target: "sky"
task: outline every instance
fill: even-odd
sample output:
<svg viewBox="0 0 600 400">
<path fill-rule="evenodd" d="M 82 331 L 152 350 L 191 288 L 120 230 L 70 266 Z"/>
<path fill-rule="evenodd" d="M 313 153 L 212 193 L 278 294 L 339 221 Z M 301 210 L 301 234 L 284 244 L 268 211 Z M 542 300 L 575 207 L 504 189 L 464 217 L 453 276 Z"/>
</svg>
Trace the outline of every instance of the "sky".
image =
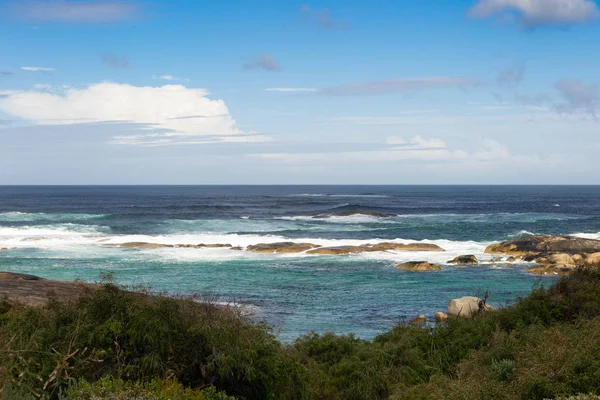
<svg viewBox="0 0 600 400">
<path fill-rule="evenodd" d="M 600 184 L 600 4 L 594 0 L 440 0 L 238 1 L 0 0 L 0 184 Z"/>
</svg>

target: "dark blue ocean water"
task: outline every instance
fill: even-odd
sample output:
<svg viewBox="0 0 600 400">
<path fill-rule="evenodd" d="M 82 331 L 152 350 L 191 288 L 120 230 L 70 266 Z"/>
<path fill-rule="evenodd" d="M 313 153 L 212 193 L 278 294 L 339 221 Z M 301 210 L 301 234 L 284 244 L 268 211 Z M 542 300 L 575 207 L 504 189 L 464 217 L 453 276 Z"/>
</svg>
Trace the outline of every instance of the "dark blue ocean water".
<svg viewBox="0 0 600 400">
<path fill-rule="evenodd" d="M 491 290 L 491 302 L 500 305 L 528 292 L 540 279 L 528 275 L 523 264 L 491 264 L 483 251 L 489 243 L 534 234 L 573 234 L 600 239 L 600 186 L 170 186 L 24 186 L 14 187 L 0 186 L 0 246 L 10 250 L 0 252 L 0 269 L 37 274 L 49 278 L 95 280 L 101 271 L 114 271 L 118 282 L 151 285 L 154 289 L 177 293 L 200 293 L 243 304 L 259 319 L 265 319 L 280 330 L 280 337 L 287 341 L 312 330 L 345 333 L 353 332 L 362 337 L 372 337 L 400 320 L 422 313 L 429 315 L 444 309 L 451 298 Z M 226 249 L 194 249 L 174 248 L 150 250 L 124 249 L 107 245 L 138 241 L 171 244 L 228 243 L 237 246 L 276 241 L 304 241 L 324 245 L 364 244 L 392 240 L 405 242 L 420 241 L 439 244 L 446 253 L 369 253 L 346 256 L 264 255 Z M 393 269 L 398 262 L 418 260 L 437 262 L 446 265 L 441 272 L 411 273 Z M 475 254 L 484 262 L 479 266 L 459 268 L 445 264 L 447 260 L 462 254 Z M 338 216 L 346 211 L 375 211 L 398 216 L 381 218 L 366 215 Z"/>
</svg>

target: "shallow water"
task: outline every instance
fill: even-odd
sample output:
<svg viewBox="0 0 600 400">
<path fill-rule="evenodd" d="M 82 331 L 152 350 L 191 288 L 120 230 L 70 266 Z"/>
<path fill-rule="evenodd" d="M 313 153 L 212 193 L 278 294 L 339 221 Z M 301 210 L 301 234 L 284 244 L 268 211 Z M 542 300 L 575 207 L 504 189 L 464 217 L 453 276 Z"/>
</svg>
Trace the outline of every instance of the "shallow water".
<svg viewBox="0 0 600 400">
<path fill-rule="evenodd" d="M 157 290 L 184 294 L 197 293 L 220 297 L 220 301 L 242 303 L 259 319 L 265 319 L 279 330 L 281 339 L 288 341 L 312 330 L 356 334 L 367 339 L 387 329 L 395 323 L 421 313 L 431 316 L 437 311 L 443 311 L 451 298 L 491 291 L 491 304 L 501 305 L 529 292 L 534 284 L 551 283 L 552 277 L 541 280 L 525 273 L 526 264 L 491 264 L 483 251 L 489 243 L 534 234 L 574 234 L 600 239 L 600 187 L 497 186 L 493 187 L 378 186 L 183 186 L 97 187 L 0 187 L 0 246 L 11 250 L 0 252 L 0 269 L 35 274 L 50 278 L 96 280 L 102 271 L 114 271 L 118 282 L 150 285 Z M 169 248 L 149 250 L 126 249 L 105 246 L 134 241 L 175 244 L 226 243 L 237 246 L 280 241 L 303 241 L 325 246 L 366 244 L 386 241 L 435 243 L 448 251 L 443 253 L 411 252 L 368 253 L 347 256 L 263 255 L 227 249 L 197 249 Z M 443 271 L 414 273 L 393 269 L 397 262 L 423 260 L 445 264 Z M 461 254 L 474 254 L 483 261 L 482 265 L 463 268 L 447 265 L 448 260 Z M 362 215 L 338 216 L 333 214 L 356 210 L 381 212 L 398 216 L 383 218 Z M 328 219 L 313 219 L 318 214 L 332 214 Z"/>
</svg>

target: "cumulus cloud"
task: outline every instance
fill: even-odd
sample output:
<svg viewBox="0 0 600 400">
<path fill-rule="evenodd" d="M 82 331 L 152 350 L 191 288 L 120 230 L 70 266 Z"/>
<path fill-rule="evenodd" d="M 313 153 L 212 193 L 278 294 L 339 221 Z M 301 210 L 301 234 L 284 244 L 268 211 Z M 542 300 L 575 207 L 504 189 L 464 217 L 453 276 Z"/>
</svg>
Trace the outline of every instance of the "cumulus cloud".
<svg viewBox="0 0 600 400">
<path fill-rule="evenodd" d="M 113 54 L 106 54 L 102 56 L 103 63 L 108 67 L 114 69 L 127 69 L 131 67 L 131 63 L 129 61 L 126 57 L 120 56 Z"/>
<path fill-rule="evenodd" d="M 316 10 L 312 9 L 309 5 L 303 4 L 300 9 L 303 16 L 310 24 L 321 27 L 325 28 L 334 29 L 338 28 L 347 30 L 351 30 L 351 25 L 345 20 L 336 20 L 332 15 L 329 9 Z"/>
<path fill-rule="evenodd" d="M 419 91 L 436 89 L 453 88 L 466 88 L 475 86 L 479 84 L 477 80 L 469 77 L 423 77 L 421 78 L 413 78 L 377 81 L 365 82 L 341 85 L 322 89 L 318 92 L 328 96 L 357 96 Z"/>
<path fill-rule="evenodd" d="M 521 83 L 524 77 L 525 71 L 525 66 L 523 65 L 518 67 L 503 69 L 505 70 L 500 71 L 497 77 L 497 81 L 500 85 L 509 86 L 515 86 Z"/>
<path fill-rule="evenodd" d="M 278 92 L 316 92 L 320 89 L 314 88 L 266 88 L 265 91 Z"/>
<path fill-rule="evenodd" d="M 557 110 L 561 113 L 581 113 L 590 115 L 595 118 L 597 112 L 600 108 L 600 89 L 597 85 L 593 84 L 586 85 L 578 80 L 572 79 L 570 80 L 562 80 L 556 83 L 555 87 L 563 100 L 563 102 L 557 105 Z"/>
<path fill-rule="evenodd" d="M 60 125 L 80 123 L 125 122 L 142 131 L 138 134 L 115 137 L 115 143 L 125 144 L 158 145 L 185 143 L 198 143 L 208 140 L 213 141 L 263 141 L 268 139 L 258 135 L 246 134 L 236 127 L 227 107 L 222 100 L 214 100 L 207 97 L 208 93 L 205 89 L 188 88 L 180 85 L 168 85 L 157 87 L 143 87 L 107 82 L 90 85 L 82 89 L 69 89 L 59 94 L 42 91 L 7 91 L 5 97 L 0 100 L 0 109 L 7 113 L 41 125 Z"/>
<path fill-rule="evenodd" d="M 54 68 L 43 67 L 31 66 L 24 66 L 20 68 L 21 70 L 35 72 L 49 72 L 54 71 Z"/>
<path fill-rule="evenodd" d="M 477 4 L 470 10 L 469 15 L 474 18 L 487 18 L 499 14 L 503 14 L 516 15 L 524 26 L 533 28 L 534 27 L 546 25 L 565 25 L 580 24 L 589 22 L 600 17 L 600 11 L 597 4 L 594 0 L 479 0 Z"/>
<path fill-rule="evenodd" d="M 243 68 L 247 70 L 258 69 L 273 71 L 281 69 L 280 63 L 267 53 L 261 53 L 256 60 L 250 63 L 244 64 Z"/>
<path fill-rule="evenodd" d="M 139 3 L 128 1 L 108 1 L 104 0 L 72 1 L 61 0 L 35 1 L 22 0 L 12 2 L 12 9 L 17 16 L 23 19 L 42 21 L 77 22 L 107 22 L 127 20 L 136 16 L 139 10 Z"/>
</svg>

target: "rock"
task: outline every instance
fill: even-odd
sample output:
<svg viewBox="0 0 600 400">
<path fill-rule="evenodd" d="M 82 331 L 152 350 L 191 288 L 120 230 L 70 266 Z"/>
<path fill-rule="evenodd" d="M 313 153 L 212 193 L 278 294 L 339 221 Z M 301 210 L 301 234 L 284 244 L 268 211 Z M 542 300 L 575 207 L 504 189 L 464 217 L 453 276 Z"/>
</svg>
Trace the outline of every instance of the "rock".
<svg viewBox="0 0 600 400">
<path fill-rule="evenodd" d="M 528 268 L 527 271 L 532 274 L 537 275 L 566 275 L 572 273 L 576 267 L 573 265 L 542 265 Z"/>
<path fill-rule="evenodd" d="M 588 254 L 585 258 L 585 262 L 584 260 L 585 265 L 590 266 L 600 266 L 600 252 L 596 252 L 597 253 Z"/>
<path fill-rule="evenodd" d="M 194 246 L 196 248 L 230 248 L 233 246 L 230 244 L 199 244 Z"/>
<path fill-rule="evenodd" d="M 240 251 L 244 249 L 240 246 L 233 246 L 235 247 L 231 247 L 230 250 L 233 250 Z"/>
<path fill-rule="evenodd" d="M 423 243 L 410 243 L 406 244 L 402 243 L 384 242 L 381 243 L 364 245 L 364 247 L 368 247 L 372 251 L 387 251 L 391 250 L 396 251 L 416 251 L 437 252 L 441 252 L 445 251 L 444 249 L 435 244 Z"/>
<path fill-rule="evenodd" d="M 575 254 L 571 257 L 572 259 L 574 264 L 577 265 L 582 265 L 586 262 L 585 261 L 584 257 L 580 254 Z"/>
<path fill-rule="evenodd" d="M 307 252 L 307 254 L 333 255 L 344 255 L 363 252 L 370 251 L 369 248 L 361 246 L 338 246 L 336 247 L 323 247 L 314 249 Z"/>
<path fill-rule="evenodd" d="M 246 250 L 249 251 L 259 253 L 301 253 L 319 246 L 309 243 L 282 242 L 277 242 L 275 243 L 264 243 L 253 245 L 247 246 Z"/>
<path fill-rule="evenodd" d="M 8 251 L 8 248 L 7 248 L 3 247 L 5 248 L 0 248 L 0 251 Z"/>
<path fill-rule="evenodd" d="M 425 315 L 424 314 L 420 314 L 411 320 L 410 323 L 416 325 L 422 325 L 426 323 L 427 321 L 427 319 Z"/>
<path fill-rule="evenodd" d="M 433 264 L 423 261 L 419 261 L 415 262 L 408 262 L 399 264 L 395 266 L 396 269 L 408 271 L 422 271 L 441 270 L 442 268 L 441 266 Z"/>
<path fill-rule="evenodd" d="M 361 215 L 377 217 L 381 218 L 388 217 L 397 217 L 397 214 L 387 214 L 375 211 L 344 211 L 340 212 L 326 214 L 319 214 L 312 217 L 316 219 L 320 219 L 327 218 L 333 216 L 346 216 Z"/>
<path fill-rule="evenodd" d="M 458 299 L 452 299 L 448 304 L 448 316 L 462 316 L 469 317 L 478 312 L 495 311 L 495 308 L 483 303 L 483 300 L 476 297 L 470 296 L 466 296 Z"/>
<path fill-rule="evenodd" d="M 531 236 L 491 245 L 486 248 L 485 253 L 492 254 L 503 254 L 522 257 L 527 256 L 531 256 L 538 257 L 546 254 L 557 253 L 565 253 L 570 255 L 600 252 L 600 240 L 588 239 L 569 236 Z"/>
<path fill-rule="evenodd" d="M 454 264 L 469 265 L 478 264 L 478 262 L 477 258 L 473 255 L 462 255 L 448 261 L 449 264 Z"/>
<path fill-rule="evenodd" d="M 502 257 L 495 257 L 490 260 L 491 263 L 495 263 L 502 262 Z"/>
<path fill-rule="evenodd" d="M 170 248 L 175 247 L 172 245 L 155 243 L 141 242 L 126 242 L 128 243 L 123 243 L 119 245 L 118 246 L 122 248 L 139 249 L 151 249 L 166 248 Z"/>
<path fill-rule="evenodd" d="M 549 255 L 547 259 L 550 264 L 556 265 L 560 264 L 565 265 L 575 265 L 575 264 L 572 257 L 568 254 L 564 253 L 555 253 L 557 254 L 553 254 Z"/>
<path fill-rule="evenodd" d="M 92 288 L 96 286 L 74 282 L 67 282 L 45 279 L 32 275 L 7 272 L 0 272 L 0 297 L 7 296 L 9 300 L 15 301 L 34 306 L 42 306 L 47 303 L 49 297 L 64 299 L 73 298 L 82 294 L 86 288 Z"/>
<path fill-rule="evenodd" d="M 513 256 L 511 256 L 507 258 L 506 261 L 507 262 L 516 262 L 517 260 L 517 258 Z"/>
<path fill-rule="evenodd" d="M 442 322 L 446 320 L 447 320 L 448 317 L 447 314 L 446 314 L 442 312 L 436 312 L 434 316 L 436 322 Z"/>
</svg>

